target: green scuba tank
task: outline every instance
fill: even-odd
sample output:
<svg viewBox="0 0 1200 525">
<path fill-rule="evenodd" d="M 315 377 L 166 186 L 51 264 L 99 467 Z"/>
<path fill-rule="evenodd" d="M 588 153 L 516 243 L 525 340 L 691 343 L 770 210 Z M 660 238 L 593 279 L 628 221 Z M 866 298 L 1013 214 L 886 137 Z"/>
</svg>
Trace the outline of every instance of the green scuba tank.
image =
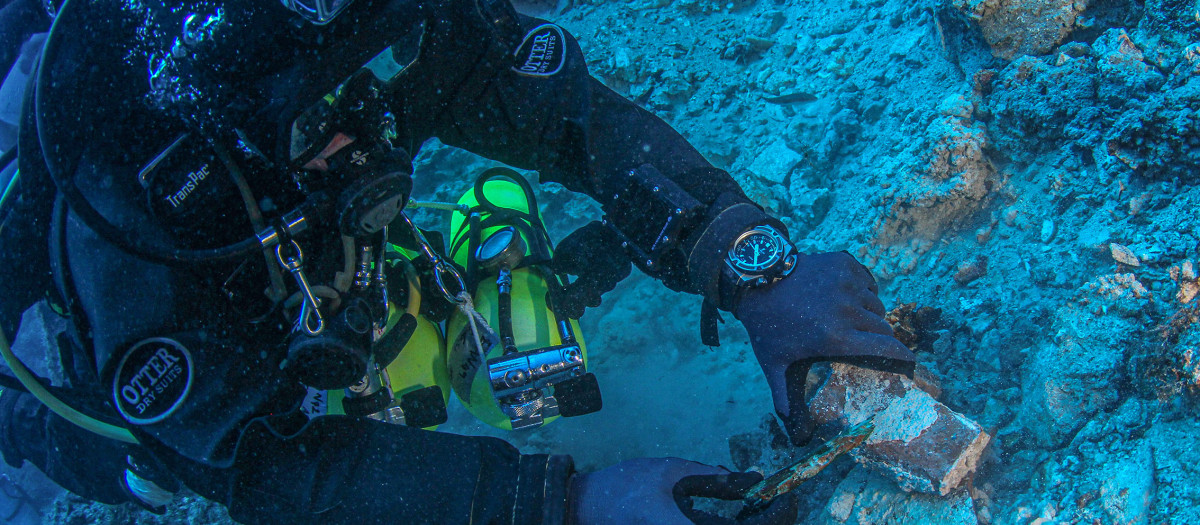
<svg viewBox="0 0 1200 525">
<path fill-rule="evenodd" d="M 468 316 L 457 310 L 447 324 L 449 381 L 457 396 L 472 414 L 489 425 L 506 430 L 535 427 L 565 415 L 585 413 L 599 409 L 598 390 L 580 411 L 578 403 L 559 406 L 570 383 L 564 379 L 595 378 L 586 373 L 587 361 L 586 349 L 576 319 L 559 319 L 551 309 L 546 296 L 557 279 L 548 267 L 551 248 L 530 187 L 515 171 L 499 168 L 483 173 L 473 188 L 457 202 L 472 209 L 470 216 L 453 215 L 450 256 L 457 265 L 467 268 L 467 282 L 475 283 L 472 295 L 474 308 L 484 323 L 469 323 Z"/>
</svg>

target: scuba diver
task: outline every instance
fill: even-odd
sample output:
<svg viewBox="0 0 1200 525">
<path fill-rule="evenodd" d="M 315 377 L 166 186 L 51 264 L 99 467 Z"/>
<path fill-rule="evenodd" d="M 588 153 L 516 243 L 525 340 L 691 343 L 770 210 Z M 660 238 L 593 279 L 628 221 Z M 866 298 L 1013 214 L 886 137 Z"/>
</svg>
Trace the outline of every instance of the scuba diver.
<svg viewBox="0 0 1200 525">
<path fill-rule="evenodd" d="M 778 413 L 795 444 L 805 444 L 814 430 L 803 399 L 804 378 L 814 361 L 835 360 L 911 374 L 914 356 L 892 335 L 871 273 L 847 253 L 799 254 L 782 223 L 749 200 L 729 174 L 714 167 L 666 123 L 591 78 L 574 37 L 553 23 L 519 14 L 507 0 L 174 0 L 159 4 L 123 0 L 9 1 L 33 23 L 7 24 L 3 42 L 28 42 L 15 62 L 39 64 L 21 85 L 17 145 L 3 156 L 0 243 L 5 262 L 0 347 L 18 382 L 6 376 L 0 399 L 0 451 L 11 466 L 30 461 L 71 492 L 105 503 L 130 501 L 159 512 L 181 486 L 222 505 L 240 522 L 635 523 L 791 523 L 798 512 L 792 497 L 736 518 L 719 518 L 692 508 L 691 497 L 737 499 L 762 477 L 674 458 L 632 460 L 593 472 L 576 472 L 567 455 L 523 455 L 503 440 L 425 431 L 443 421 L 450 389 L 485 422 L 518 430 L 600 409 L 599 388 L 574 321 L 636 266 L 671 289 L 703 297 L 700 329 L 704 343 L 714 345 L 721 310 L 743 322 Z M 452 215 L 450 240 L 409 220 L 414 154 L 431 138 L 522 169 L 598 200 L 605 215 L 552 246 L 523 177 L 505 169 L 485 173 L 459 202 L 442 205 Z M 67 316 L 70 329 L 52 336 L 67 379 L 59 385 L 31 375 L 6 343 L 32 304 Z"/>
</svg>

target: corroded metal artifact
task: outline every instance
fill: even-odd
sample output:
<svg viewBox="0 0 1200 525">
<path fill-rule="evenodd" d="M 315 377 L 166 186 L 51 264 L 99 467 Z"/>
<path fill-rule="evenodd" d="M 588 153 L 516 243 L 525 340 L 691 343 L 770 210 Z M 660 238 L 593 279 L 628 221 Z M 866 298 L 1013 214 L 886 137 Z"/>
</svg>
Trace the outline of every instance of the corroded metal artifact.
<svg viewBox="0 0 1200 525">
<path fill-rule="evenodd" d="M 775 498 L 792 490 L 807 480 L 813 477 L 840 455 L 853 449 L 859 445 L 874 431 L 873 416 L 845 430 L 845 431 L 836 437 L 828 441 L 800 460 L 768 477 L 748 490 L 743 499 L 750 510 L 766 506 Z"/>
</svg>

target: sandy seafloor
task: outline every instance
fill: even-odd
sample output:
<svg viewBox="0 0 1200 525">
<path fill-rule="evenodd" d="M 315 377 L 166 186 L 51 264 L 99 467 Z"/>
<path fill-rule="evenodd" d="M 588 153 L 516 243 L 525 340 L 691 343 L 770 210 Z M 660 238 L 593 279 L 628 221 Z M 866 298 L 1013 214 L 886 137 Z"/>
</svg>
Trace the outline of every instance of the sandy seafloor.
<svg viewBox="0 0 1200 525">
<path fill-rule="evenodd" d="M 1200 339 L 1197 261 L 1200 147 L 1200 2 L 1184 0 L 1128 1 L 1070 0 L 756 0 L 661 0 L 564 2 L 540 9 L 579 38 L 594 75 L 673 124 L 719 167 L 729 170 L 756 201 L 785 220 L 802 251 L 849 250 L 877 274 L 885 304 L 912 302 L 942 309 L 937 339 L 918 359 L 942 390 L 939 400 L 983 425 L 995 437 L 970 487 L 945 497 L 903 492 L 889 478 L 843 458 L 803 488 L 801 523 L 1200 523 L 1200 417 Z M 769 396 L 743 331 L 736 321 L 724 325 L 720 349 L 702 347 L 697 330 L 699 299 L 673 293 L 637 272 L 581 320 L 606 403 L 601 413 L 553 423 L 538 432 L 507 434 L 481 427 L 457 404 L 442 431 L 503 436 L 527 452 L 570 453 L 585 470 L 640 456 L 676 456 L 734 467 L 730 444 L 753 465 L 772 471 L 799 451 L 771 446 Z M 224 513 L 192 498 L 181 498 L 165 518 L 61 498 L 43 509 L 48 521 L 221 522 Z M 417 173 L 417 196 L 449 201 L 489 162 L 444 147 L 425 151 Z M 595 217 L 594 203 L 547 184 L 540 195 L 555 239 Z"/>
</svg>

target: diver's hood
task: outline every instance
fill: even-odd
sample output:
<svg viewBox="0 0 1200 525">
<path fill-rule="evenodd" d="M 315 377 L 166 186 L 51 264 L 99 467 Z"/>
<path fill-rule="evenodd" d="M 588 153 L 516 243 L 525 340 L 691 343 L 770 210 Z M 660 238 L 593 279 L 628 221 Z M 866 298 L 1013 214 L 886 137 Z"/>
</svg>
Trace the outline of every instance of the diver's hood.
<svg viewBox="0 0 1200 525">
<path fill-rule="evenodd" d="M 305 104 L 317 101 L 397 39 L 423 24 L 424 12 L 418 0 L 358 1 L 341 6 L 342 13 L 323 27 L 299 22 L 298 17 L 279 3 L 240 0 L 217 8 L 211 2 L 189 1 L 181 8 L 153 8 L 141 3 L 103 0 L 95 2 L 71 2 L 58 18 L 53 29 L 63 35 L 46 58 L 47 78 L 68 80 L 41 86 L 39 106 L 51 110 L 43 137 L 56 144 L 77 144 L 88 141 L 91 130 L 122 122 L 122 114 L 155 97 L 155 90 L 169 91 L 160 101 L 177 105 L 189 117 L 203 117 L 205 113 L 228 113 L 248 105 L 263 106 L 264 100 L 246 101 L 246 97 L 277 99 L 283 97 Z M 151 79 L 161 71 L 165 56 L 179 65 L 152 87 Z M 186 39 L 188 24 L 203 29 L 197 37 Z M 264 93 L 263 85 L 274 92 Z"/>
<path fill-rule="evenodd" d="M 356 1 L 325 27 L 306 24 L 279 3 L 243 0 L 220 6 L 193 0 L 167 8 L 120 0 L 69 1 L 58 14 L 46 44 L 36 89 L 36 134 L 56 185 L 64 191 L 69 203 L 101 237 L 131 253 L 152 261 L 173 263 L 232 261 L 261 248 L 252 236 L 230 245 L 202 246 L 190 252 L 169 246 L 173 242 L 141 242 L 145 228 L 120 228 L 109 217 L 144 213 L 142 189 L 138 184 L 138 170 L 166 148 L 182 130 L 227 140 L 234 129 L 245 132 L 251 143 L 268 152 L 268 158 L 286 159 L 285 128 L 306 106 L 323 97 L 401 36 L 420 29 L 426 18 L 418 0 Z M 250 179 L 256 196 L 277 198 L 279 183 Z M 99 212 L 87 202 L 93 199 L 114 203 L 108 212 Z M 94 174 L 80 168 L 88 163 L 119 169 Z M 121 194 L 117 199 L 99 198 L 96 192 Z"/>
</svg>

